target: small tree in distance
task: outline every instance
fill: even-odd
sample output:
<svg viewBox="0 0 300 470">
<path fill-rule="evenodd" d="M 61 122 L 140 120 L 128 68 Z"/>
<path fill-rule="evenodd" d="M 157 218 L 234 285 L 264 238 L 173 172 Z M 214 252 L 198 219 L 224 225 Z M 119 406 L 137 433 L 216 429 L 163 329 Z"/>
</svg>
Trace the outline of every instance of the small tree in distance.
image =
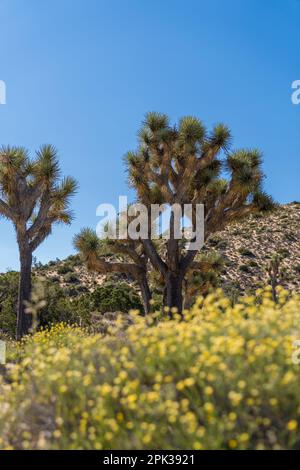
<svg viewBox="0 0 300 470">
<path fill-rule="evenodd" d="M 277 288 L 280 284 L 284 278 L 285 270 L 283 266 L 282 265 L 282 257 L 276 254 L 274 254 L 269 262 L 266 267 L 266 272 L 268 276 L 272 291 L 272 297 L 274 302 L 277 303 L 278 301 L 277 292 Z"/>
<path fill-rule="evenodd" d="M 59 164 L 56 149 L 50 145 L 45 145 L 37 151 L 35 159 L 30 159 L 26 150 L 19 147 L 3 147 L 0 151 L 0 215 L 12 221 L 15 228 L 20 258 L 20 274 L 17 319 L 17 339 L 28 333 L 31 327 L 32 321 L 31 315 L 26 313 L 26 302 L 30 301 L 31 285 L 32 254 L 51 232 L 53 224 L 57 223 L 70 224 L 73 215 L 69 210 L 70 197 L 76 192 L 77 184 L 73 178 L 67 177 L 61 180 Z"/>
</svg>

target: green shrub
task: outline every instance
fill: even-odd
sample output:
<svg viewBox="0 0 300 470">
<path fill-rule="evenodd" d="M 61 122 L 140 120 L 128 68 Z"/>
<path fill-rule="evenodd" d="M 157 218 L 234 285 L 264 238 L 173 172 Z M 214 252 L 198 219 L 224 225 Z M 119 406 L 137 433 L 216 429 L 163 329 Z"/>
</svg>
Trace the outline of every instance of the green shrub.
<svg viewBox="0 0 300 470">
<path fill-rule="evenodd" d="M 250 265 L 243 264 L 239 266 L 239 270 L 242 272 L 249 273 L 251 272 L 251 270 L 249 266 Z"/>
<path fill-rule="evenodd" d="M 83 325 L 90 325 L 91 310 L 90 297 L 85 288 L 81 289 L 81 285 L 76 287 L 76 297 L 80 294 L 85 294 L 83 298 L 71 299 L 67 291 L 63 289 L 55 282 L 51 278 L 44 282 L 44 289 L 46 306 L 41 309 L 38 320 L 39 326 L 45 326 L 60 322 L 75 323 Z M 12 337 L 15 335 L 16 323 L 16 316 L 18 296 L 18 289 L 19 275 L 16 271 L 0 275 L 0 331 Z M 39 278 L 33 276 L 33 285 L 37 282 Z"/>
<path fill-rule="evenodd" d="M 69 284 L 78 284 L 80 283 L 80 279 L 78 277 L 75 273 L 69 272 L 64 277 L 64 281 Z"/>
<path fill-rule="evenodd" d="M 241 255 L 247 257 L 254 258 L 255 256 L 255 254 L 250 250 L 246 248 L 243 248 L 243 247 L 238 250 Z"/>
<path fill-rule="evenodd" d="M 39 313 L 39 321 L 38 323 L 39 327 L 46 327 L 54 324 L 64 322 L 70 324 L 79 324 L 87 327 L 90 323 L 91 310 L 90 305 L 90 297 L 89 295 L 76 298 L 71 300 L 65 290 L 64 290 L 55 284 L 48 282 L 45 288 L 45 300 L 46 304 Z"/>
<path fill-rule="evenodd" d="M 282 248 L 278 250 L 277 253 L 281 258 L 286 258 L 290 256 L 290 250 L 289 250 L 285 248 Z"/>
<path fill-rule="evenodd" d="M 15 335 L 16 323 L 16 315 L 17 307 L 18 295 L 19 273 L 12 271 L 0 275 L 0 331 L 11 336 Z"/>
<path fill-rule="evenodd" d="M 223 240 L 217 235 L 214 235 L 210 236 L 208 240 L 208 244 L 214 247 L 215 247 Z"/>
<path fill-rule="evenodd" d="M 248 262 L 249 267 L 253 268 L 257 268 L 259 267 L 258 263 L 254 260 L 250 259 L 252 260 L 249 260 L 249 264 Z"/>
<path fill-rule="evenodd" d="M 112 312 L 117 311 L 128 312 L 132 309 L 137 309 L 141 310 L 143 309 L 141 301 L 139 296 L 134 288 L 125 283 L 116 283 L 109 282 L 95 289 L 91 296 L 92 304 L 94 310 L 101 312 Z"/>
<path fill-rule="evenodd" d="M 295 271 L 300 274 L 300 264 L 297 264 L 294 268 Z"/>
<path fill-rule="evenodd" d="M 65 263 L 63 264 L 57 268 L 57 273 L 61 275 L 63 275 L 73 272 L 73 267 Z"/>
<path fill-rule="evenodd" d="M 38 318 L 38 323 L 39 327 L 44 327 L 62 322 L 87 326 L 91 326 L 91 314 L 96 311 L 102 313 L 110 311 L 110 312 L 121 311 L 125 313 L 132 309 L 144 310 L 139 296 L 136 290 L 127 284 L 118 282 L 109 282 L 102 286 L 96 288 L 92 295 L 88 291 L 87 287 L 80 284 L 77 275 L 69 271 L 64 280 L 71 286 L 66 288 L 61 288 L 56 280 L 51 278 L 43 281 L 46 305 L 39 311 Z M 12 338 L 15 334 L 19 275 L 16 271 L 0 275 L 0 332 L 7 334 Z M 33 276 L 33 285 L 41 278 Z"/>
</svg>

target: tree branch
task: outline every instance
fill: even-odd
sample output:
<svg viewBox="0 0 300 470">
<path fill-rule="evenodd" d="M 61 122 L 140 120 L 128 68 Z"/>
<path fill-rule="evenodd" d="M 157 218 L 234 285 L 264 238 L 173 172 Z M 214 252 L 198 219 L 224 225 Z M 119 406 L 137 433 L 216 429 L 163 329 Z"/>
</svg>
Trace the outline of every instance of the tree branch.
<svg viewBox="0 0 300 470">
<path fill-rule="evenodd" d="M 166 264 L 159 255 L 154 245 L 153 244 L 152 240 L 148 239 L 143 239 L 142 242 L 145 249 L 145 251 L 149 258 L 154 268 L 164 275 L 167 273 L 167 266 Z"/>
<path fill-rule="evenodd" d="M 1 199 L 0 200 L 0 215 L 1 215 L 9 219 L 13 220 L 13 213 L 8 205 Z"/>
</svg>

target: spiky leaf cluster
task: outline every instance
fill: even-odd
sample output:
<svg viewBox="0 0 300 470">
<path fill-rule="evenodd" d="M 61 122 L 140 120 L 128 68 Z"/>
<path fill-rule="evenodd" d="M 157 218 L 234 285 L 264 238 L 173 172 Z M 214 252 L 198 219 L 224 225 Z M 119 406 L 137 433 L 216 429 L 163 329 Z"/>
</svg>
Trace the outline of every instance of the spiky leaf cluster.
<svg viewBox="0 0 300 470">
<path fill-rule="evenodd" d="M 77 190 L 77 183 L 72 177 L 60 178 L 60 170 L 58 157 L 56 149 L 51 145 L 45 145 L 38 150 L 34 159 L 30 159 L 27 151 L 20 147 L 1 147 L 0 152 L 0 216 L 6 217 L 12 221 L 17 231 L 18 237 L 24 238 L 32 253 L 51 232 L 52 224 L 57 223 L 69 224 L 72 219 L 72 213 L 69 208 L 71 198 Z"/>
<path fill-rule="evenodd" d="M 255 149 L 244 149 L 230 152 L 231 134 L 227 126 L 218 123 L 209 133 L 201 121 L 192 116 L 187 116 L 181 119 L 177 126 L 171 126 L 168 117 L 163 114 L 151 112 L 147 114 L 139 133 L 139 146 L 135 152 L 129 152 L 125 157 L 129 181 L 130 185 L 136 189 L 138 200 L 146 204 L 164 203 L 195 204 L 200 203 L 205 205 L 208 227 L 209 231 L 249 213 L 257 211 L 270 209 L 273 205 L 273 200 L 262 191 L 263 174 L 261 169 L 262 159 L 261 153 Z"/>
</svg>

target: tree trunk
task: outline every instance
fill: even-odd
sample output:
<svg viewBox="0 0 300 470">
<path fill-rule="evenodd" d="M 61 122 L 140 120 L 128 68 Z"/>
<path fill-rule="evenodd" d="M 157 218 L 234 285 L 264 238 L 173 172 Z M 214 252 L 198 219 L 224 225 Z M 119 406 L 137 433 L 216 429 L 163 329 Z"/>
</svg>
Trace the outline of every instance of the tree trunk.
<svg viewBox="0 0 300 470">
<path fill-rule="evenodd" d="M 185 281 L 184 286 L 184 293 L 183 308 L 185 309 L 189 309 L 191 308 L 195 297 L 194 292 L 191 291 L 188 286 L 188 281 Z"/>
<path fill-rule="evenodd" d="M 175 307 L 180 315 L 182 312 L 182 308 L 183 300 L 182 291 L 183 277 L 179 272 L 179 274 L 171 272 L 167 274 L 166 281 L 166 306 L 170 308 Z"/>
<path fill-rule="evenodd" d="M 276 280 L 271 280 L 272 296 L 273 301 L 276 303 L 278 302 L 277 293 L 276 289 L 277 289 L 278 284 Z"/>
<path fill-rule="evenodd" d="M 31 290 L 31 275 L 32 259 L 32 255 L 28 248 L 27 249 L 22 247 L 20 250 L 20 268 L 19 291 L 18 301 L 17 322 L 17 331 L 16 336 L 18 340 L 23 336 L 29 333 L 32 323 L 32 316 L 26 313 L 26 309 L 25 302 L 30 300 Z"/>
<path fill-rule="evenodd" d="M 146 315 L 151 312 L 150 311 L 151 307 L 150 303 L 151 297 L 151 293 L 147 279 L 148 278 L 143 278 L 145 277 L 139 279 L 139 283 L 141 291 L 143 302 L 145 314 Z"/>
</svg>

